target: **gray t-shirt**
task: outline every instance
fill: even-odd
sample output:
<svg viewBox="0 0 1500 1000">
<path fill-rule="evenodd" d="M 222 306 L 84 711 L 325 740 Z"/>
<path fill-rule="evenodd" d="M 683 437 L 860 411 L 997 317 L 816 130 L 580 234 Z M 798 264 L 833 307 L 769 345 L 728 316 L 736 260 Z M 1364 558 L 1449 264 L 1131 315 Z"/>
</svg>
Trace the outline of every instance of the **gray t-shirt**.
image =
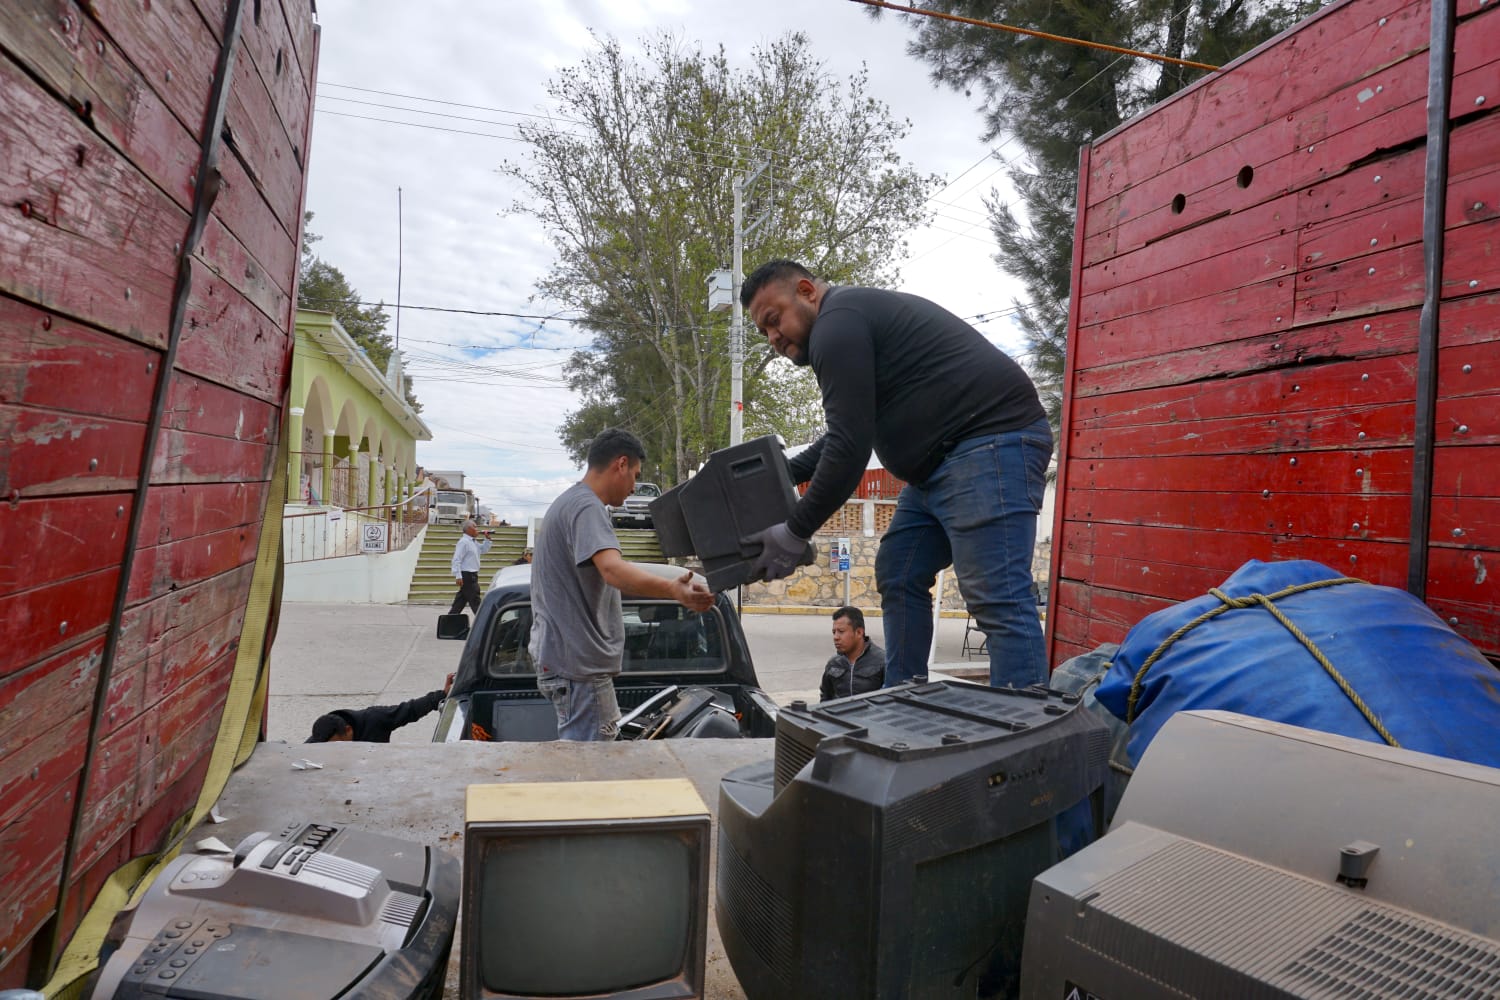
<svg viewBox="0 0 1500 1000">
<path fill-rule="evenodd" d="M 593 556 L 604 549 L 620 549 L 604 504 L 586 484 L 580 481 L 562 493 L 549 508 L 533 553 L 531 584 L 533 619 L 528 652 L 539 668 L 572 680 L 619 674 L 625 645 L 620 592 L 606 582 L 591 561 Z"/>
</svg>

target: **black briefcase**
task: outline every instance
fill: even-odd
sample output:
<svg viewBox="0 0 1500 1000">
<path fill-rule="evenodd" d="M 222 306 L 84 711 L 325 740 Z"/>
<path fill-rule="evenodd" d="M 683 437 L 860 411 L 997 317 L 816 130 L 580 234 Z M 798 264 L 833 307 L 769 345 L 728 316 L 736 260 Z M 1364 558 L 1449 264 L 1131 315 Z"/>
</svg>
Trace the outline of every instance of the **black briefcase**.
<svg viewBox="0 0 1500 1000">
<path fill-rule="evenodd" d="M 438 619 L 436 635 L 438 639 L 454 639 L 461 640 L 467 637 L 470 626 L 467 614 L 460 612 L 453 614 L 441 614 Z"/>
</svg>

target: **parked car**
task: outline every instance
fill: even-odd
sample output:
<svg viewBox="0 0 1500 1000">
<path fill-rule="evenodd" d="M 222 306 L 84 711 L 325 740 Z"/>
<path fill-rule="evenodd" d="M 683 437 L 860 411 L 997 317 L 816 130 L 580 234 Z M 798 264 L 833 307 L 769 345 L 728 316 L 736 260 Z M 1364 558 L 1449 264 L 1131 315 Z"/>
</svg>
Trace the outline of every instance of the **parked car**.
<svg viewBox="0 0 1500 1000">
<path fill-rule="evenodd" d="M 632 527 L 649 528 L 654 525 L 649 507 L 651 501 L 662 495 L 662 491 L 657 484 L 639 481 L 621 506 L 610 506 L 609 511 L 612 523 L 618 527 Z"/>
<path fill-rule="evenodd" d="M 774 737 L 777 705 L 758 685 L 748 645 L 735 608 L 725 595 L 718 594 L 712 608 L 699 614 L 671 601 L 625 595 L 622 603 L 626 640 L 623 669 L 614 681 L 622 714 L 620 739 L 649 739 L 683 737 Z M 512 565 L 498 571 L 469 632 L 450 693 L 433 734 L 434 742 L 473 740 L 546 741 L 557 737 L 555 708 L 537 689 L 534 666 L 527 649 L 531 624 L 531 565 Z M 636 564 L 661 575 L 681 575 L 682 568 L 652 564 Z"/>
</svg>

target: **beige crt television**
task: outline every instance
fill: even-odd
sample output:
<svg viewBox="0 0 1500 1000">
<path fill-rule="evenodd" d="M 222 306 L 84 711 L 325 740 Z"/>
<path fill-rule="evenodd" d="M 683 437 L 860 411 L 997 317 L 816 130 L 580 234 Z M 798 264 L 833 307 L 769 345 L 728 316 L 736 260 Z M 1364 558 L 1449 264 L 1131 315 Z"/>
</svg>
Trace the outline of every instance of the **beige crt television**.
<svg viewBox="0 0 1500 1000">
<path fill-rule="evenodd" d="M 711 813 L 686 779 L 653 780 L 472 785 L 467 790 L 461 929 L 461 996 L 467 1000 L 517 1000 L 521 998 L 611 998 L 615 1000 L 674 1000 L 704 996 Z"/>
</svg>

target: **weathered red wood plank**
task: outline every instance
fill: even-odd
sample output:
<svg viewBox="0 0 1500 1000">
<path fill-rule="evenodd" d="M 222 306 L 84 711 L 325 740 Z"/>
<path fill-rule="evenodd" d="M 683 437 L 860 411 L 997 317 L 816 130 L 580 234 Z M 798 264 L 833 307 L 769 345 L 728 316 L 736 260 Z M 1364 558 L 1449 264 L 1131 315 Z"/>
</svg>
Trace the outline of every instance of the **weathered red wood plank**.
<svg viewBox="0 0 1500 1000">
<path fill-rule="evenodd" d="M 1428 59 L 1425 52 L 1415 53 L 1288 114 L 1273 117 L 1252 130 L 1210 148 L 1089 207 L 1090 229 L 1098 231 L 1165 210 L 1169 217 L 1157 219 L 1158 236 L 1179 227 L 1199 223 L 1223 212 L 1235 212 L 1306 186 L 1368 155 L 1375 147 L 1369 125 L 1379 121 L 1382 145 L 1389 147 L 1424 134 Z"/>
<path fill-rule="evenodd" d="M 225 121 L 230 140 L 224 153 L 239 157 L 248 175 L 269 204 L 283 231 L 293 238 L 299 232 L 303 167 L 299 157 L 277 119 L 271 98 L 250 60 L 236 60 Z"/>
<path fill-rule="evenodd" d="M 268 476 L 275 453 L 274 447 L 219 437 L 167 430 L 163 433 L 154 459 L 152 477 L 153 483 L 215 483 L 229 481 L 263 482 Z"/>
<path fill-rule="evenodd" d="M 198 161 L 198 144 L 192 132 L 201 126 L 203 92 L 194 95 L 201 105 L 189 119 L 179 119 L 133 67 L 137 66 L 172 66 L 158 42 L 165 42 L 172 33 L 160 31 L 144 37 L 123 32 L 112 36 L 71 0 L 17 0 L 0 6 L 0 48 L 62 98 L 185 210 L 192 204 L 192 175 Z M 139 4 L 120 4 L 104 11 L 116 33 L 129 22 L 144 20 Z M 158 71 L 158 80 L 182 99 L 190 99 L 183 81 L 174 87 Z"/>
<path fill-rule="evenodd" d="M 1074 580 L 1063 580 L 1060 585 L 1067 608 L 1080 608 L 1083 612 L 1076 620 L 1071 613 L 1065 613 L 1066 621 L 1059 619 L 1059 636 L 1066 641 L 1092 648 L 1104 642 L 1119 642 L 1132 626 L 1148 615 L 1174 602 L 1087 585 Z"/>
<path fill-rule="evenodd" d="M 88 712 L 78 712 L 73 715 L 51 720 L 46 728 L 33 739 L 0 762 L 0 826 L 8 825 L 18 817 L 52 796 L 58 787 L 72 783 L 82 764 L 87 731 Z"/>
<path fill-rule="evenodd" d="M 1263 420 L 1289 418 L 1301 412 L 1407 402 L 1415 396 L 1416 357 L 1407 354 L 1337 361 L 1257 372 L 1240 377 L 1200 381 L 1141 390 L 1104 398 L 1092 397 L 1075 410 L 1075 432 L 1096 427 L 1118 428 L 1143 424 L 1163 425 L 1181 433 L 1193 433 L 1197 423 L 1232 418 Z M 1472 358 L 1482 352 L 1478 347 L 1454 348 Z M 1349 447 L 1361 447 L 1351 438 Z"/>
<path fill-rule="evenodd" d="M 1151 338 L 1144 334 L 1133 343 L 1111 340 L 1106 343 L 1091 343 L 1087 352 L 1082 344 L 1079 351 L 1105 363 L 1076 371 L 1074 402 L 1083 412 L 1102 412 L 1113 404 L 1088 397 L 1160 387 L 1297 365 L 1311 365 L 1334 360 L 1409 353 L 1416 351 L 1419 315 L 1416 309 L 1374 316 L 1185 347 L 1179 350 L 1151 352 Z M 1454 317 L 1460 309 L 1455 303 Z"/>
<path fill-rule="evenodd" d="M 84 415 L 0 405 L 0 495 L 11 498 L 100 491 L 120 491 L 134 488 L 142 451 L 143 425 Z"/>
<path fill-rule="evenodd" d="M 144 423 L 148 415 L 160 352 L 51 315 L 17 300 L 0 297 L 0 328 L 7 332 L 0 340 L 0 403 L 98 416 Z"/>
<path fill-rule="evenodd" d="M 74 108 L 87 110 L 88 121 L 185 210 L 191 207 L 199 150 L 195 133 L 202 123 L 207 87 L 197 86 L 190 92 L 183 86 L 193 69 L 183 70 L 188 59 L 200 62 L 201 79 L 212 77 L 216 47 L 199 21 L 196 34 L 191 28 L 197 14 L 182 0 L 147 10 L 129 3 L 93 11 L 110 26 L 108 36 L 91 17 L 66 0 L 25 9 L 7 6 L 0 14 L 0 43 L 57 92 L 68 96 Z M 233 157 L 225 157 L 220 171 L 227 175 L 216 208 L 236 235 L 231 237 L 211 222 L 201 251 L 212 267 L 241 289 L 274 320 L 285 325 L 291 282 L 295 274 L 295 233 L 288 236 Z M 305 130 L 306 91 L 286 113 L 300 116 Z M 175 101 L 176 115 L 153 88 L 160 87 Z M 151 82 L 138 75 L 134 66 L 152 67 Z M 291 88 L 302 90 L 292 77 Z"/>
<path fill-rule="evenodd" d="M 0 951 L 9 956 L 17 955 L 22 945 L 38 931 L 56 905 L 64 853 L 72 810 L 70 785 L 52 788 L 50 795 L 0 830 L 0 884 L 7 887 L 6 919 L 0 922 Z M 7 980 L 0 978 L 0 989 L 23 986 L 22 978 Z M 19 971 L 24 975 L 25 963 L 21 962 Z"/>
<path fill-rule="evenodd" d="M 197 256 L 215 273 L 239 291 L 274 324 L 281 328 L 289 328 L 292 311 L 291 286 L 295 278 L 296 241 L 284 233 L 233 157 L 228 157 L 221 174 L 236 174 L 233 204 L 220 203 L 206 225 Z M 221 183 L 221 197 L 230 194 L 230 181 Z M 248 234 L 242 239 L 236 235 L 241 232 Z"/>
<path fill-rule="evenodd" d="M 168 429 L 224 438 L 256 444 L 272 444 L 276 441 L 279 424 L 279 408 L 233 390 L 178 372 L 170 387 L 163 424 Z"/>
<path fill-rule="evenodd" d="M 109 565 L 97 572 L 0 598 L 0 679 L 54 651 L 71 646 L 106 624 L 114 598 L 116 581 L 119 575 L 119 565 Z"/>
<path fill-rule="evenodd" d="M 1094 325 L 1148 311 L 1170 303 L 1198 300 L 1208 303 L 1245 286 L 1289 276 L 1297 266 L 1297 236 L 1290 232 L 1251 246 L 1204 258 L 1199 253 L 1193 263 L 1185 263 L 1171 270 L 1113 287 L 1085 287 L 1086 296 L 1080 317 L 1082 325 Z M 1099 267 L 1105 272 L 1124 265 L 1113 261 Z"/>
<path fill-rule="evenodd" d="M 226 656 L 237 649 L 245 615 L 244 608 L 240 605 L 221 618 L 182 636 L 173 642 L 154 649 L 148 658 L 143 696 L 143 705 L 156 706 L 208 668 L 223 669 Z"/>
<path fill-rule="evenodd" d="M 1249 338 L 1290 328 L 1296 281 L 1288 275 L 1236 288 L 1216 295 L 1165 304 L 1155 309 L 1101 323 L 1080 326 L 1078 341 L 1080 370 L 1133 357 L 1184 350 L 1210 343 Z"/>
<path fill-rule="evenodd" d="M 304 0 L 280 0 L 279 7 L 287 26 L 288 36 L 292 42 L 292 52 L 296 60 L 296 69 L 303 82 L 306 93 L 310 95 L 314 92 L 314 77 L 318 44 L 317 27 L 312 18 L 312 5 Z"/>
<path fill-rule="evenodd" d="M 78 852 L 76 865 L 85 866 L 96 860 L 108 847 L 127 835 L 135 817 L 143 738 L 148 728 L 146 716 L 137 716 L 98 741 L 86 788 L 82 821 L 78 834 Z"/>
<path fill-rule="evenodd" d="M 262 519 L 266 488 L 265 483 L 222 483 L 160 486 L 153 485 L 148 492 L 147 508 L 143 518 L 142 537 L 144 545 L 160 544 L 245 525 L 258 525 Z"/>
<path fill-rule="evenodd" d="M 0 60 L 0 90 L 7 98 L 0 106 L 0 134 L 28 137 L 29 143 L 0 143 L 0 241 L 0 290 L 157 347 L 164 343 L 175 275 L 172 247 L 185 234 L 187 215 L 137 170 L 125 162 L 63 106 L 44 95 L 9 60 Z"/>
<path fill-rule="evenodd" d="M 1091 265 L 1101 260 L 1101 249 L 1129 250 L 1227 211 L 1241 211 L 1277 193 L 1292 192 L 1337 175 L 1403 143 L 1420 141 L 1427 131 L 1427 89 L 1428 55 L 1424 47 L 1288 114 L 1273 118 L 1241 135 L 1221 135 L 1222 144 L 1181 160 L 1159 174 L 1150 175 L 1088 208 L 1089 230 L 1095 241 L 1085 259 Z M 1454 118 L 1468 113 L 1485 90 L 1493 90 L 1497 69 L 1493 54 L 1500 48 L 1500 35 L 1479 25 L 1462 25 L 1455 61 Z M 1422 190 L 1421 183 L 1400 190 Z"/>
<path fill-rule="evenodd" d="M 1273 120 L 1293 113 L 1324 96 L 1426 49 L 1429 25 L 1425 6 L 1388 0 L 1383 3 L 1344 4 L 1330 8 L 1291 36 L 1252 55 L 1229 72 L 1209 78 L 1171 98 L 1148 115 L 1097 144 L 1090 180 L 1090 206 L 1104 200 L 1142 179 L 1156 175 Z"/>
<path fill-rule="evenodd" d="M 290 376 L 292 338 L 244 299 L 234 288 L 207 270 L 199 260 L 192 260 L 193 283 L 176 360 L 178 369 L 268 402 L 280 403 Z"/>
<path fill-rule="evenodd" d="M 1136 458 L 1098 459 L 1084 463 L 1070 475 L 1070 488 L 1105 493 L 1113 491 L 1155 491 L 1183 493 L 1210 493 L 1225 489 L 1243 489 L 1259 495 L 1264 489 L 1276 494 L 1311 495 L 1348 492 L 1364 495 L 1411 495 L 1411 453 L 1404 449 L 1363 450 L 1312 452 L 1289 455 L 1219 455 L 1196 457 L 1165 456 L 1145 461 Z M 1500 450 L 1490 456 L 1500 461 Z"/>
<path fill-rule="evenodd" d="M 1068 660 L 1076 656 L 1092 652 L 1094 647 L 1086 647 L 1082 645 L 1060 640 L 1055 640 L 1052 645 L 1051 651 L 1052 661 L 1048 668 L 1055 670 Z"/>
<path fill-rule="evenodd" d="M 112 874 L 132 858 L 128 839 L 123 839 L 108 847 L 92 865 L 81 871 L 74 869 L 75 875 L 71 881 L 63 912 L 58 916 L 64 942 L 70 939 L 80 923 L 88 907 L 97 896 L 104 884 Z"/>
<path fill-rule="evenodd" d="M 12 558 L 0 563 L 0 594 L 13 594 L 96 570 L 100 565 L 117 564 L 123 554 L 130 510 L 134 496 L 122 493 L 23 501 L 0 505 L 0 534 L 12 550 L 45 551 L 48 558 L 39 560 Z"/>
<path fill-rule="evenodd" d="M 1225 529 L 1238 533 L 1299 534 L 1338 539 L 1358 538 L 1404 542 L 1408 539 L 1411 513 L 1409 495 L 1280 493 L 1267 489 L 1253 493 L 1248 491 L 1249 483 L 1230 482 L 1213 492 L 1137 491 L 1077 491 L 1070 499 L 1077 519 L 1158 527 L 1176 527 L 1213 531 Z"/>
<path fill-rule="evenodd" d="M 1297 325 L 1420 305 L 1424 292 L 1423 245 L 1413 244 L 1374 253 L 1351 265 L 1341 264 L 1306 269 L 1299 275 L 1294 321 Z M 1443 296 L 1447 298 L 1487 291 L 1500 286 L 1500 220 L 1488 219 L 1448 230 L 1445 241 Z"/>
<path fill-rule="evenodd" d="M 144 662 L 146 657 L 175 642 L 178 636 L 204 627 L 244 604 L 253 574 L 253 566 L 243 566 L 223 575 L 200 583 L 186 585 L 146 603 L 127 608 L 123 617 L 117 657 L 120 664 Z"/>
<path fill-rule="evenodd" d="M 206 753 L 192 763 L 184 775 L 165 788 L 150 787 L 149 792 L 143 789 L 142 798 L 143 811 L 132 832 L 131 851 L 136 856 L 158 852 L 165 846 L 166 836 L 177 819 L 187 814 L 195 806 L 201 787 L 205 781 L 211 754 Z"/>
<path fill-rule="evenodd" d="M 184 585 L 208 579 L 254 561 L 258 539 L 258 526 L 243 526 L 139 550 L 132 568 L 128 600 L 135 603 L 159 596 Z"/>
<path fill-rule="evenodd" d="M 116 59 L 122 58 L 149 75 L 148 85 L 179 121 L 196 150 L 207 111 L 210 87 L 218 55 L 217 26 L 211 31 L 187 0 L 152 0 L 151 4 L 129 3 L 91 6 L 87 16 L 99 23 L 120 51 L 108 53 Z M 198 156 L 194 153 L 188 173 L 195 169 Z"/>
<path fill-rule="evenodd" d="M 267 90 L 278 121 L 298 163 L 305 162 L 305 137 L 307 133 L 311 90 L 299 72 L 289 25 L 279 2 L 265 2 L 249 9 L 251 15 L 242 31 L 244 50 L 254 65 L 263 87 Z"/>
<path fill-rule="evenodd" d="M 1185 566 L 1212 570 L 1218 585 L 1249 559 L 1274 560 L 1311 559 L 1341 572 L 1383 585 L 1405 587 L 1407 546 L 1403 543 L 1331 538 L 1295 534 L 1278 536 L 1229 530 L 1209 531 L 1141 525 L 1083 524 L 1070 526 L 1064 538 L 1065 566 L 1070 558 L 1083 555 L 1091 561 L 1081 564 L 1091 576 L 1105 574 L 1100 584 L 1183 601 L 1207 590 L 1200 585 L 1180 592 L 1160 587 L 1156 581 L 1182 578 Z"/>
</svg>

